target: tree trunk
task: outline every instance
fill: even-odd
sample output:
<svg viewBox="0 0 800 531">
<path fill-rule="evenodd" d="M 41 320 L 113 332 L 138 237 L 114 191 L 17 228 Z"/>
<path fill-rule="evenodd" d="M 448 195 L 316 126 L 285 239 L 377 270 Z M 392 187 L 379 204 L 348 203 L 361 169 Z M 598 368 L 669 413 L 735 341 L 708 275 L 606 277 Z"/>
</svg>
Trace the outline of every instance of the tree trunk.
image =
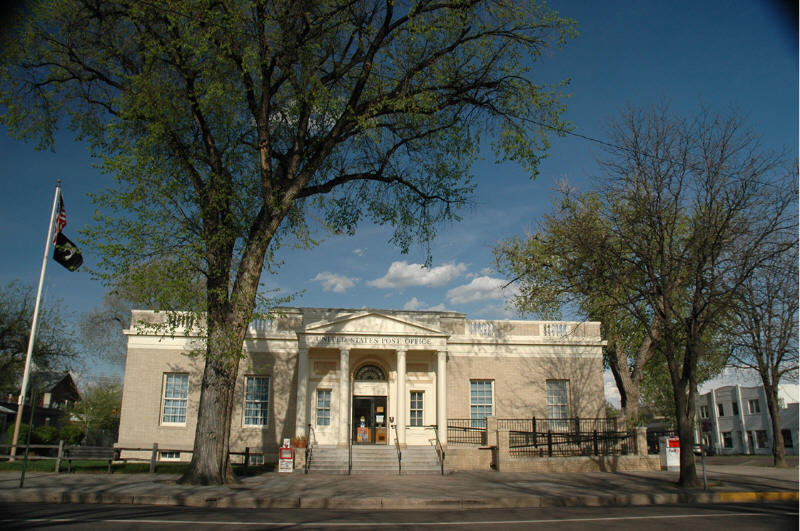
<svg viewBox="0 0 800 531">
<path fill-rule="evenodd" d="M 701 485 L 697 475 L 693 451 L 694 441 L 694 415 L 690 408 L 690 402 L 694 401 L 683 392 L 675 393 L 676 418 L 678 433 L 680 440 L 680 474 L 678 484 L 682 487 L 697 487 Z"/>
<path fill-rule="evenodd" d="M 639 412 L 639 398 L 640 394 L 639 387 L 636 382 L 632 379 L 628 369 L 626 354 L 616 345 L 606 350 L 607 357 L 611 371 L 620 394 L 621 410 L 621 414 L 623 421 L 627 424 L 638 422 Z"/>
<path fill-rule="evenodd" d="M 238 369 L 238 357 L 232 360 L 226 359 L 207 359 L 203 376 L 192 460 L 188 469 L 178 482 L 190 484 L 222 484 L 236 481 L 230 462 L 229 449 L 230 422 L 233 403 L 233 395 Z"/>
<path fill-rule="evenodd" d="M 777 393 L 777 386 L 763 381 L 767 403 L 767 408 L 770 416 L 772 431 L 772 436 L 773 446 L 772 450 L 773 458 L 773 465 L 776 467 L 787 467 L 785 452 L 783 435 L 781 430 L 781 426 L 779 408 L 779 403 Z"/>
</svg>

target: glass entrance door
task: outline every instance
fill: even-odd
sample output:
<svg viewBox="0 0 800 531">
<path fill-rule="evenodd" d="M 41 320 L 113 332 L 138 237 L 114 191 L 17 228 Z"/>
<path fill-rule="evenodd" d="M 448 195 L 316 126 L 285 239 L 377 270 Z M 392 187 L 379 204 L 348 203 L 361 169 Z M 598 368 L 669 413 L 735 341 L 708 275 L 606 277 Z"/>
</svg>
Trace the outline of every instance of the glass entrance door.
<svg viewBox="0 0 800 531">
<path fill-rule="evenodd" d="M 387 428 L 387 424 L 386 396 L 353 396 L 353 430 L 352 435 L 354 444 L 387 444 L 388 437 Z"/>
</svg>

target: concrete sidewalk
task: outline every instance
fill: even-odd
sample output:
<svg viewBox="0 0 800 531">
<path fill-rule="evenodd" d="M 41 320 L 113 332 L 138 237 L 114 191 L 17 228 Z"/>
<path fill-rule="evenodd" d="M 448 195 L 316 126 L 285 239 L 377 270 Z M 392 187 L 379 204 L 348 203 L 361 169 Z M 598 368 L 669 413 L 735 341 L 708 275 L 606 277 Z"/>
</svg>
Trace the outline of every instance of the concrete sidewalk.
<svg viewBox="0 0 800 531">
<path fill-rule="evenodd" d="M 30 472 L 26 475 L 24 488 L 18 488 L 19 472 L 0 472 L 0 504 L 24 502 L 71 503 L 100 503 L 252 508 L 409 509 L 452 509 L 567 506 L 633 505 L 689 503 L 723 503 L 798 500 L 798 468 L 781 469 L 734 465 L 708 465 L 707 470 L 709 489 L 678 489 L 676 484 L 678 472 L 576 473 L 552 474 L 530 473 L 500 473 L 488 471 L 455 472 L 445 476 L 372 476 L 364 475 L 342 476 L 268 473 L 243 479 L 234 486 L 186 486 L 176 484 L 177 474 L 78 474 Z M 698 474 L 702 479 L 702 470 L 698 465 Z"/>
</svg>

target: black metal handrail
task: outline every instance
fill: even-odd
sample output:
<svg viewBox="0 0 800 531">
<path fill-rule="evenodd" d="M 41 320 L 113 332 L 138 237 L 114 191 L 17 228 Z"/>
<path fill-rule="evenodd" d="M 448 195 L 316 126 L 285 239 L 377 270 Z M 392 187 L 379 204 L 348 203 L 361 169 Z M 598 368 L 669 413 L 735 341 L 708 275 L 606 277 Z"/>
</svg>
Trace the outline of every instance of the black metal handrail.
<svg viewBox="0 0 800 531">
<path fill-rule="evenodd" d="M 398 459 L 398 475 L 402 475 L 402 456 L 397 429 L 397 426 L 393 424 L 391 426 L 395 431 L 395 436 L 394 440 Z"/>
<path fill-rule="evenodd" d="M 352 474 L 352 441 L 353 437 L 352 424 L 352 417 L 348 423 L 348 437 L 347 435 L 348 443 L 348 475 Z"/>
<path fill-rule="evenodd" d="M 311 423 L 308 424 L 308 436 L 307 445 L 305 451 L 305 459 L 304 470 L 305 474 L 308 474 L 311 464 L 313 453 L 313 448 L 315 441 L 315 433 L 313 427 Z"/>
<path fill-rule="evenodd" d="M 438 432 L 438 425 L 431 425 L 427 427 L 434 429 L 434 435 L 435 433 L 437 455 L 440 461 L 441 474 L 444 475 L 445 473 L 445 451 L 441 443 Z"/>
</svg>

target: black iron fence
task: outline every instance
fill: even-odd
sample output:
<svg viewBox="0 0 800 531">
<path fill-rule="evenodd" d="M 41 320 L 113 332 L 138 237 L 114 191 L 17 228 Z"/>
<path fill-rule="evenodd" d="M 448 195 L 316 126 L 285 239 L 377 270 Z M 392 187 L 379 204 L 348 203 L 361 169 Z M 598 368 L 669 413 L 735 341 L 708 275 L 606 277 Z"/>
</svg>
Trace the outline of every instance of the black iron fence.
<svg viewBox="0 0 800 531">
<path fill-rule="evenodd" d="M 636 450 L 635 445 L 635 438 L 632 432 L 621 432 L 592 430 L 591 432 L 559 432 L 555 431 L 539 432 L 509 431 L 509 447 L 510 455 L 520 457 L 557 457 L 580 456 L 621 455 L 634 454 Z"/>
<path fill-rule="evenodd" d="M 541 457 L 619 455 L 635 454 L 636 450 L 634 433 L 620 428 L 616 418 L 586 418 L 544 419 L 532 417 L 513 419 L 497 419 L 497 430 L 509 430 L 509 451 L 512 456 L 536 456 Z M 484 446 L 488 444 L 486 422 L 477 422 L 473 419 L 448 419 L 448 445 Z"/>
<path fill-rule="evenodd" d="M 485 422 L 477 422 L 471 419 L 448 419 L 447 438 L 448 445 L 458 445 L 483 446 L 487 444 L 487 432 Z"/>
<path fill-rule="evenodd" d="M 590 433 L 596 431 L 610 433 L 614 433 L 619 431 L 616 418 L 575 418 L 551 419 L 532 417 L 531 418 L 509 419 L 497 419 L 498 429 L 524 432 L 539 433 L 553 432 L 556 433 Z"/>
</svg>

